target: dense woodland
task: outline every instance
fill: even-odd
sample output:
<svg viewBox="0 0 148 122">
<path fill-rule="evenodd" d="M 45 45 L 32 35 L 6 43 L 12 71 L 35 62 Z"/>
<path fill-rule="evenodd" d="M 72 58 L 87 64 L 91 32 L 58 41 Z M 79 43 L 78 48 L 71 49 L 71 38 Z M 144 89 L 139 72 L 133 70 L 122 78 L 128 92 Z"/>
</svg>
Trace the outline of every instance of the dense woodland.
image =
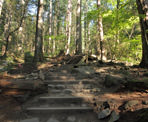
<svg viewBox="0 0 148 122">
<path fill-rule="evenodd" d="M 135 64 L 140 63 L 140 66 L 144 67 L 148 67 L 148 40 L 147 27 L 148 29 L 147 18 L 148 4 L 147 0 L 80 0 L 0 0 L 0 52 L 1 58 L 4 58 L 10 61 L 15 57 L 24 59 L 25 55 L 33 55 L 33 62 L 38 62 L 42 61 L 47 57 L 53 57 L 59 54 L 63 50 L 66 55 L 81 55 L 79 54 L 91 55 L 93 54 L 97 56 L 99 60 L 105 61 L 106 60 L 117 60 L 131 62 Z"/>
<path fill-rule="evenodd" d="M 116 122 L 148 122 L 148 35 L 148 0 L 0 0 L 0 122 L 47 122 Z M 50 112 L 54 114 L 49 115 Z"/>
</svg>

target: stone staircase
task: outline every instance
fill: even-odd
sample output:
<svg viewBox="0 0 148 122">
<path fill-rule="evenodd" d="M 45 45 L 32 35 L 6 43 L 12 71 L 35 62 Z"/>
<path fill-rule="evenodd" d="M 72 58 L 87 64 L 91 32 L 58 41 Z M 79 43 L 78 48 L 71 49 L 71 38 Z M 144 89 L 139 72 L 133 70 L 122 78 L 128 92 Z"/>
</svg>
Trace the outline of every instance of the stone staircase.
<svg viewBox="0 0 148 122">
<path fill-rule="evenodd" d="M 91 98 L 90 96 L 80 95 L 84 89 L 90 90 L 95 84 L 93 82 L 95 81 L 88 79 L 76 79 L 77 76 L 71 74 L 67 72 L 66 74 L 62 74 L 62 72 L 54 72 L 49 76 L 49 80 L 45 80 L 44 82 L 45 84 L 48 88 L 48 93 L 44 94 L 41 95 L 34 98 L 25 104 L 23 107 L 26 113 L 26 116 L 19 122 L 99 122 L 99 121 L 95 112 L 93 112 L 93 109 L 89 103 L 89 101 Z"/>
</svg>

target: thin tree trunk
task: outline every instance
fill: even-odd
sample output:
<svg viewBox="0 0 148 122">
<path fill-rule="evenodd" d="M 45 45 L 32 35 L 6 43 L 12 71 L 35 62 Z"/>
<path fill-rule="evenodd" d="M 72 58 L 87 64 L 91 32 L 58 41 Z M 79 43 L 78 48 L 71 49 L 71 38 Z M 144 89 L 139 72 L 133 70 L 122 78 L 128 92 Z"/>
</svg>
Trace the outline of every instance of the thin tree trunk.
<svg viewBox="0 0 148 122">
<path fill-rule="evenodd" d="M 52 38 L 51 37 L 53 33 L 52 27 L 53 17 L 53 2 L 54 1 L 50 0 L 50 4 L 49 17 L 49 45 L 52 44 Z M 51 49 L 48 49 L 48 53 L 49 51 Z"/>
<path fill-rule="evenodd" d="M 82 1 L 81 0 L 77 0 L 77 9 L 76 22 L 76 54 L 82 54 L 82 40 L 81 29 L 82 31 L 81 26 L 81 5 Z"/>
<path fill-rule="evenodd" d="M 70 48 L 71 36 L 71 32 L 72 18 L 72 11 L 71 13 L 72 5 L 72 1 L 70 0 L 68 0 L 68 10 L 67 15 L 68 13 L 67 17 L 68 15 L 68 22 L 67 20 L 68 26 L 68 38 L 67 49 L 66 54 L 69 54 L 70 52 Z"/>
<path fill-rule="evenodd" d="M 44 9 L 43 0 L 38 0 L 38 6 L 37 15 L 36 24 L 36 28 L 35 43 L 35 51 L 34 60 L 32 60 L 36 63 L 37 62 L 42 62 L 43 60 L 43 48 L 42 50 L 43 46 L 43 17 Z"/>
<path fill-rule="evenodd" d="M 140 65 L 140 67 L 148 67 L 148 32 L 147 34 L 148 26 L 148 2 L 146 0 L 142 1 L 140 0 L 136 0 L 138 12 L 140 15 L 146 15 L 146 17 L 144 18 L 140 16 L 140 22 L 141 30 L 142 44 L 142 59 Z"/>
<path fill-rule="evenodd" d="M 102 19 L 101 15 L 99 15 L 98 22 L 98 28 L 99 34 L 98 47 L 99 47 L 98 52 L 100 55 L 101 61 L 105 60 L 105 55 L 104 52 L 105 54 L 104 49 L 103 45 L 104 47 L 103 43 L 104 39 L 104 35 L 103 28 Z M 101 6 L 101 0 L 97 0 L 97 6 L 99 10 Z"/>
<path fill-rule="evenodd" d="M 5 33 L 5 39 L 4 39 L 6 43 L 5 45 L 5 49 L 4 53 L 2 57 L 3 58 L 7 57 L 8 48 L 9 44 L 9 39 L 11 35 L 15 32 L 19 30 L 19 29 L 22 25 L 25 15 L 26 11 L 26 8 L 28 4 L 28 0 L 27 0 L 23 8 L 23 10 L 19 25 L 14 29 L 15 30 L 10 31 L 11 25 L 11 20 L 12 16 L 10 12 L 10 15 L 8 15 L 9 20 L 8 18 L 7 22 L 8 21 L 6 26 L 9 26 L 5 28 L 9 28 L 5 30 L 7 30 Z"/>
<path fill-rule="evenodd" d="M 88 23 L 87 19 L 85 19 L 84 24 L 84 47 L 85 51 L 84 51 L 87 55 L 88 53 L 87 45 L 88 43 Z M 85 0 L 85 4 L 84 13 L 84 17 L 87 17 L 88 7 L 88 0 Z"/>
<path fill-rule="evenodd" d="M 55 4 L 54 7 L 54 20 L 53 21 L 54 25 L 54 29 L 53 30 L 55 31 L 53 31 L 55 39 L 54 37 L 53 41 L 53 47 L 52 54 L 55 55 L 56 51 L 56 44 L 57 30 L 57 22 L 58 12 L 57 14 L 58 7 L 57 9 L 58 5 L 58 1 L 56 0 L 54 4 Z"/>
<path fill-rule="evenodd" d="M 119 12 L 120 0 L 117 0 L 117 9 L 116 13 L 117 11 L 116 16 L 116 22 L 118 25 L 119 21 Z M 119 27 L 117 25 L 116 32 L 116 47 L 118 43 L 119 45 L 119 40 L 120 42 L 119 37 Z"/>
<path fill-rule="evenodd" d="M 4 0 L 0 0 L 0 17 L 1 15 L 2 9 Z"/>
</svg>

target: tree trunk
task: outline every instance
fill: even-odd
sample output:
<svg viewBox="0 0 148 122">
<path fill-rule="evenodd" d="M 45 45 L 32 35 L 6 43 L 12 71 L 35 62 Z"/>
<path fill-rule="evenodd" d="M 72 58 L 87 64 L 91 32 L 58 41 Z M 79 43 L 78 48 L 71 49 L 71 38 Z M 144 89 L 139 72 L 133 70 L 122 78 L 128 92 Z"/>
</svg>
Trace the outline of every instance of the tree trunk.
<svg viewBox="0 0 148 122">
<path fill-rule="evenodd" d="M 54 4 L 54 17 L 53 24 L 54 22 L 53 26 L 54 25 L 53 31 L 54 35 L 53 43 L 53 47 L 52 54 L 55 55 L 56 51 L 56 44 L 57 30 L 57 24 L 58 12 L 57 13 L 58 9 L 58 0 L 56 0 Z"/>
<path fill-rule="evenodd" d="M 99 34 L 98 47 L 98 52 L 100 55 L 100 57 L 101 61 L 105 60 L 105 54 L 103 53 L 105 53 L 104 49 L 103 45 L 104 47 L 103 43 L 104 39 L 104 35 L 103 28 L 102 19 L 101 15 L 99 15 L 98 22 L 98 28 Z M 101 5 L 101 0 L 97 0 L 97 5 L 98 11 L 100 9 Z"/>
<path fill-rule="evenodd" d="M 76 22 L 76 54 L 82 54 L 82 41 L 81 28 L 81 5 L 82 1 L 81 0 L 77 0 L 77 9 Z"/>
<path fill-rule="evenodd" d="M 0 17 L 1 15 L 2 9 L 4 0 L 0 0 Z"/>
<path fill-rule="evenodd" d="M 147 0 L 142 0 L 144 1 L 138 0 L 136 0 L 137 6 L 138 11 L 139 15 L 144 15 L 147 17 L 143 18 L 143 16 L 140 16 L 140 22 L 141 30 L 142 44 L 142 59 L 140 65 L 140 67 L 147 67 L 148 69 L 148 32 L 147 34 L 148 26 L 148 4 Z"/>
<path fill-rule="evenodd" d="M 10 13 L 6 14 L 7 20 L 5 27 L 5 31 L 4 34 L 5 36 L 4 41 L 6 42 L 5 47 L 4 53 L 2 57 L 2 58 L 6 58 L 7 56 L 8 49 L 9 43 L 9 39 L 11 35 L 15 32 L 19 30 L 22 25 L 25 15 L 26 12 L 26 8 L 28 4 L 28 0 L 26 0 L 25 4 L 23 4 L 23 8 L 21 18 L 19 23 L 18 24 L 18 25 L 14 30 L 10 31 L 11 29 L 11 20 L 12 18 L 11 11 L 10 9 Z M 9 14 L 11 15 L 8 15 Z"/>
<path fill-rule="evenodd" d="M 38 8 L 37 13 L 36 24 L 36 28 L 35 43 L 35 51 L 34 60 L 33 60 L 35 63 L 40 62 L 44 61 L 43 60 L 43 48 L 42 50 L 43 46 L 43 17 L 44 9 L 43 0 L 38 0 Z"/>
<path fill-rule="evenodd" d="M 88 53 L 88 47 L 87 49 L 88 41 L 88 22 L 86 18 L 84 21 L 84 45 L 85 51 L 84 51 L 87 55 Z M 87 15 L 88 9 L 88 0 L 85 0 L 85 4 L 84 13 L 84 17 L 88 16 Z"/>
<path fill-rule="evenodd" d="M 52 44 L 52 38 L 51 37 L 53 33 L 52 25 L 53 19 L 53 2 L 54 1 L 50 0 L 50 4 L 49 17 L 49 45 Z M 49 52 L 50 48 L 49 50 L 48 48 L 48 54 Z"/>
<path fill-rule="evenodd" d="M 67 49 L 66 54 L 69 54 L 70 52 L 70 48 L 71 36 L 71 32 L 72 18 L 72 11 L 71 13 L 72 5 L 72 1 L 70 0 L 68 0 L 68 8 L 67 13 L 68 19 L 67 24 L 68 22 L 68 32 L 67 37 L 68 35 Z"/>
</svg>

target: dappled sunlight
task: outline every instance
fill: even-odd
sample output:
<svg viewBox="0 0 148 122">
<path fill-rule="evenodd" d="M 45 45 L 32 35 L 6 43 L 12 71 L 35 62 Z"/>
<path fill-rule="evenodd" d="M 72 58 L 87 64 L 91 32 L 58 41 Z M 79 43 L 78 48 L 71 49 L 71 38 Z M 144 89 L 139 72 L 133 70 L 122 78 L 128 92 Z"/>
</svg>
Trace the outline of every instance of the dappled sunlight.
<svg viewBox="0 0 148 122">
<path fill-rule="evenodd" d="M 121 100 L 125 101 L 133 99 L 137 99 L 141 100 L 146 99 L 148 98 L 148 94 L 147 93 L 135 92 L 125 92 L 127 93 L 123 92 L 124 93 L 120 92 L 122 93 L 106 93 L 99 96 L 102 98 L 111 99 L 115 100 L 119 101 L 117 100 L 121 101 Z"/>
<path fill-rule="evenodd" d="M 13 90 L 9 89 L 11 90 L 7 90 L 3 92 L 3 95 L 11 96 L 18 95 L 24 95 L 26 93 L 18 90 L 13 89 L 15 90 L 11 89 Z"/>
</svg>

